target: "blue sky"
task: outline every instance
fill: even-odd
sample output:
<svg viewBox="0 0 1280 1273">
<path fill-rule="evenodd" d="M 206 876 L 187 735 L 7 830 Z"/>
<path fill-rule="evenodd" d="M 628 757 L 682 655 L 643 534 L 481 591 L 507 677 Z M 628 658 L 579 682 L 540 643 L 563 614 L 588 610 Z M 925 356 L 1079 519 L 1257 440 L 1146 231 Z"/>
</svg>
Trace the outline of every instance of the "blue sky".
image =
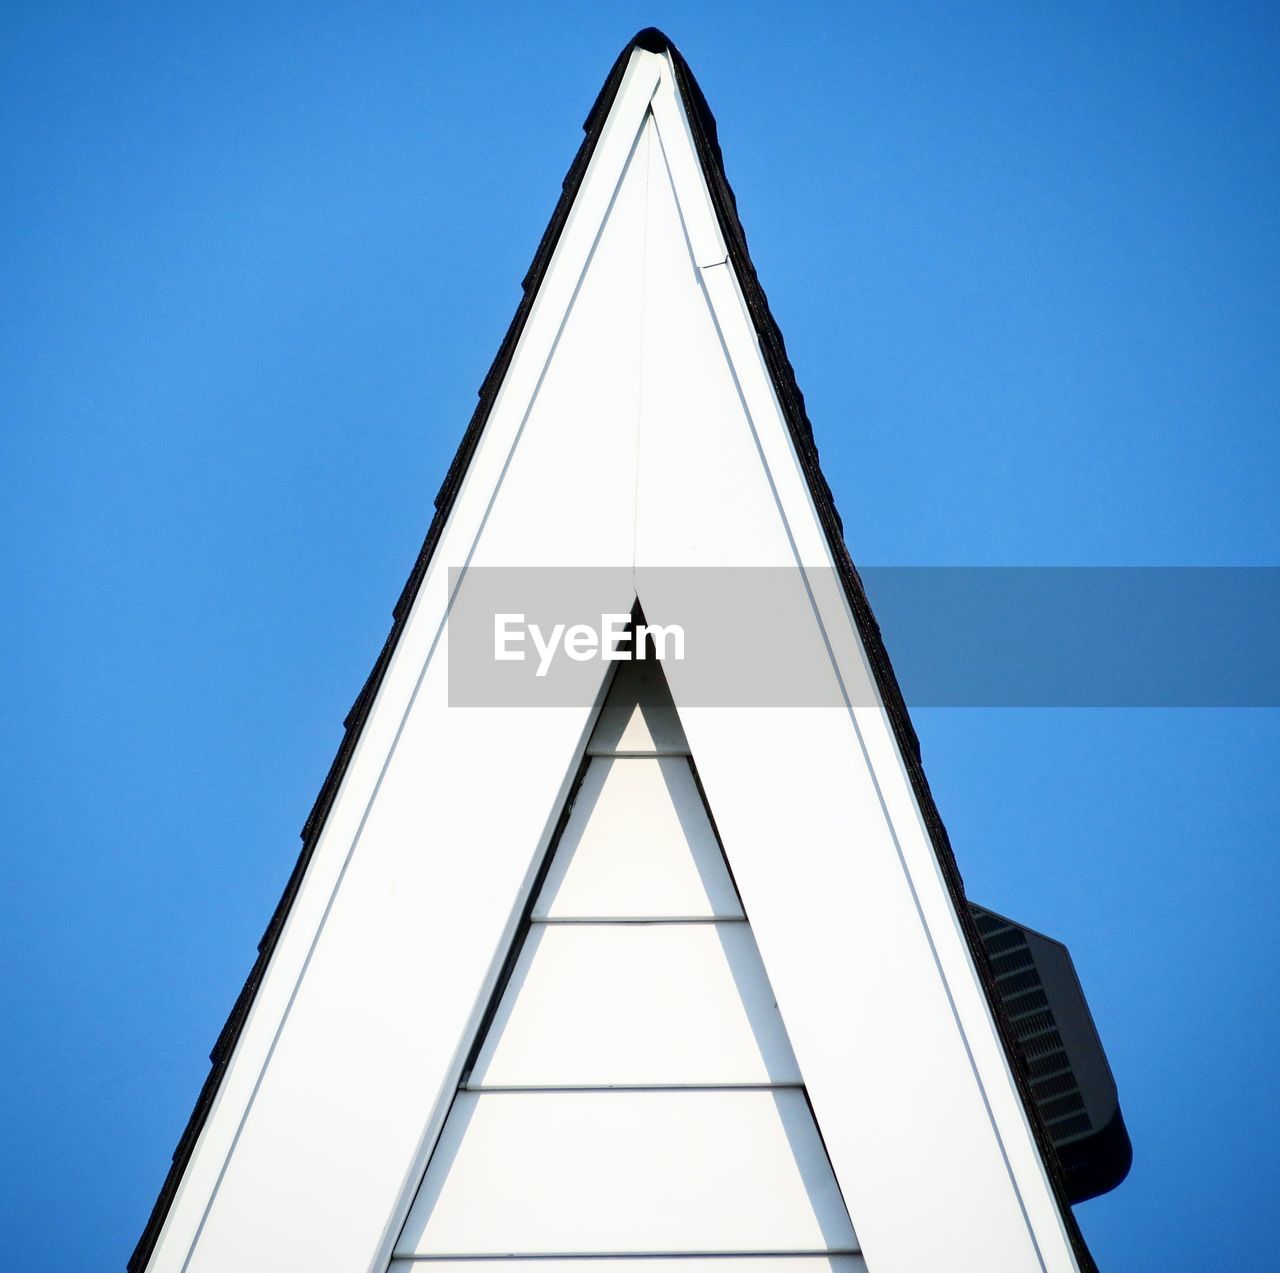
<svg viewBox="0 0 1280 1273">
<path fill-rule="evenodd" d="M 757 265 L 796 366 L 856 561 L 878 565 L 1280 565 L 1280 238 L 1280 12 L 1239 4 L 647 4 L 73 5 L 11 4 L 0 19 L 3 287 L 0 291 L 0 379 L 5 691 L 0 918 L 0 1267 L 25 1270 L 120 1269 L 141 1228 L 239 985 L 297 851 L 297 833 L 338 743 L 342 718 L 368 671 L 599 84 L 633 30 L 655 22 L 681 44 L 712 104 Z M 1069 942 L 1116 1072 L 1137 1155 L 1129 1181 L 1078 1213 L 1103 1270 L 1271 1270 L 1280 1236 L 1280 1121 L 1274 1096 L 1279 712 L 1259 710 L 932 710 L 916 713 L 928 772 L 973 897 Z"/>
</svg>

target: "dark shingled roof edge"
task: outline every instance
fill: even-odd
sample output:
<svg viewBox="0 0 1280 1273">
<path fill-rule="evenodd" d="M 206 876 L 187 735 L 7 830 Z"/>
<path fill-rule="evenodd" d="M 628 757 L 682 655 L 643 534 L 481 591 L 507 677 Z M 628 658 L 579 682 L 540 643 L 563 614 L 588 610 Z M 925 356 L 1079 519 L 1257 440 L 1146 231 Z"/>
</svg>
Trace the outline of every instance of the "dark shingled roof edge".
<svg viewBox="0 0 1280 1273">
<path fill-rule="evenodd" d="M 994 984 L 994 978 L 972 917 L 951 845 L 922 768 L 919 743 L 868 599 L 843 537 L 843 526 L 821 468 L 811 425 L 783 340 L 752 262 L 733 193 L 726 176 L 714 117 L 685 59 L 664 33 L 647 27 L 629 42 L 614 64 L 584 124 L 584 139 L 564 179 L 562 192 L 523 281 L 521 302 L 479 391 L 479 401 L 437 495 L 432 523 L 393 613 L 393 624 L 370 674 L 345 719 L 343 740 L 301 833 L 303 847 L 259 945 L 255 962 L 210 1055 L 211 1065 L 147 1223 L 127 1266 L 128 1273 L 145 1270 L 216 1094 L 363 727 L 509 365 L 633 49 L 670 55 L 707 185 L 777 394 L 944 876 L 981 979 L 1072 1246 L 1083 1273 L 1098 1272 L 1069 1203 L 1065 1179 L 1030 1090 L 1029 1079 Z"/>
</svg>

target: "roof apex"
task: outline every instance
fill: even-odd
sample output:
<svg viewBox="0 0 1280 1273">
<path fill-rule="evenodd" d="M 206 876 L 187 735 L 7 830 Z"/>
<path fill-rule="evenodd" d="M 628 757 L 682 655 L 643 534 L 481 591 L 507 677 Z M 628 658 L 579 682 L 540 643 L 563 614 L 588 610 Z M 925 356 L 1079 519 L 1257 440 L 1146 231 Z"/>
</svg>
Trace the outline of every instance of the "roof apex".
<svg viewBox="0 0 1280 1273">
<path fill-rule="evenodd" d="M 639 30 L 623 51 L 629 53 L 632 49 L 639 48 L 652 53 L 663 53 L 677 51 L 674 43 L 664 32 L 657 28 L 651 26 Z"/>
</svg>

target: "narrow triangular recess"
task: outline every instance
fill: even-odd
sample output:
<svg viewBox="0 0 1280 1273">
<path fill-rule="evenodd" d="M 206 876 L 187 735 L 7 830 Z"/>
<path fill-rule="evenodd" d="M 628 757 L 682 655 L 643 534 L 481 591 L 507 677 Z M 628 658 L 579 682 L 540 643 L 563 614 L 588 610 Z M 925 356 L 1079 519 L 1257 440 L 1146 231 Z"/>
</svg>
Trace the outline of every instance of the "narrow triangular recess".
<svg viewBox="0 0 1280 1273">
<path fill-rule="evenodd" d="M 577 793 L 517 944 L 518 952 L 457 1095 L 389 1266 L 398 1273 L 425 1263 L 512 1261 L 546 1268 L 572 1258 L 573 1266 L 677 1258 L 700 1269 L 805 1270 L 861 1271 L 857 1240 L 813 1117 L 800 1073 L 751 930 L 698 785 L 687 745 L 658 664 L 623 665 L 600 714 Z"/>
</svg>

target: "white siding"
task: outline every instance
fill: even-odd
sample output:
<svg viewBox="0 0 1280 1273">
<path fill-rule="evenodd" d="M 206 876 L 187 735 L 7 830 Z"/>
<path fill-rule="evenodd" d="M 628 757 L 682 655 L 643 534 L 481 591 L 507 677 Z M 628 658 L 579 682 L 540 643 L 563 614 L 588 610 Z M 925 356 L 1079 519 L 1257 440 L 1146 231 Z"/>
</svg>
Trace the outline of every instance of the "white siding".
<svg viewBox="0 0 1280 1273">
<path fill-rule="evenodd" d="M 678 757 L 592 759 L 541 895 L 532 911 L 535 918 L 626 918 L 741 917 L 742 910 L 686 759 Z"/>
<path fill-rule="evenodd" d="M 817 588 L 786 611 L 787 648 L 755 644 L 760 660 L 820 660 L 813 670 L 850 689 L 850 707 L 742 709 L 703 706 L 672 664 L 672 692 L 836 1171 L 874 1273 L 962 1269 L 1066 1273 L 1078 1267 L 888 714 L 874 692 L 856 622 L 842 591 Z M 718 266 L 727 255 L 672 85 L 664 82 L 652 103 L 661 143 L 650 166 L 635 574 L 646 617 L 656 623 L 680 621 L 679 567 L 775 565 L 824 572 L 837 564 L 813 505 L 803 462 L 786 427 L 736 271 Z M 753 636 L 772 625 L 744 625 L 748 658 Z"/>
<path fill-rule="evenodd" d="M 748 926 L 739 920 L 704 924 L 604 924 L 534 925 L 470 1079 L 469 1086 L 582 1086 L 799 1083 L 799 1072 Z"/>
<path fill-rule="evenodd" d="M 751 1090 L 497 1093 L 459 1093 L 425 1184 L 409 1216 L 398 1250 L 423 1254 L 551 1254 L 792 1252 L 855 1249 L 854 1236 L 801 1090 Z"/>
<path fill-rule="evenodd" d="M 589 707 L 511 711 L 512 719 L 450 705 L 448 690 L 449 567 L 461 564 L 624 566 L 632 562 L 639 322 L 637 308 L 616 303 L 642 284 L 644 165 L 630 162 L 661 67 L 647 54 L 629 69 L 517 346 L 338 790 L 151 1259 L 148 1273 L 223 1273 L 281 1266 L 313 1273 L 362 1273 L 390 1256 L 390 1226 L 438 1130 L 458 1078 L 457 1064 L 525 893 L 534 854 L 544 845 L 589 726 Z M 569 454 L 582 469 L 568 478 L 573 498 L 545 479 Z M 598 614 L 631 606 L 602 582 Z M 499 793 L 491 785 L 493 771 L 505 774 Z"/>
<path fill-rule="evenodd" d="M 594 755 L 660 754 L 673 755 L 689 755 L 689 749 L 665 680 L 660 671 L 645 663 L 625 662 L 619 664 L 614 683 L 588 746 L 588 753 Z"/>
<path fill-rule="evenodd" d="M 668 1257 L 650 1258 L 630 1256 L 618 1258 L 521 1258 L 517 1273 L 866 1273 L 866 1264 L 859 1255 L 808 1255 L 754 1256 Z M 501 1258 L 453 1260 L 447 1258 L 403 1256 L 392 1260 L 389 1273 L 512 1273 L 512 1262 Z"/>
</svg>

